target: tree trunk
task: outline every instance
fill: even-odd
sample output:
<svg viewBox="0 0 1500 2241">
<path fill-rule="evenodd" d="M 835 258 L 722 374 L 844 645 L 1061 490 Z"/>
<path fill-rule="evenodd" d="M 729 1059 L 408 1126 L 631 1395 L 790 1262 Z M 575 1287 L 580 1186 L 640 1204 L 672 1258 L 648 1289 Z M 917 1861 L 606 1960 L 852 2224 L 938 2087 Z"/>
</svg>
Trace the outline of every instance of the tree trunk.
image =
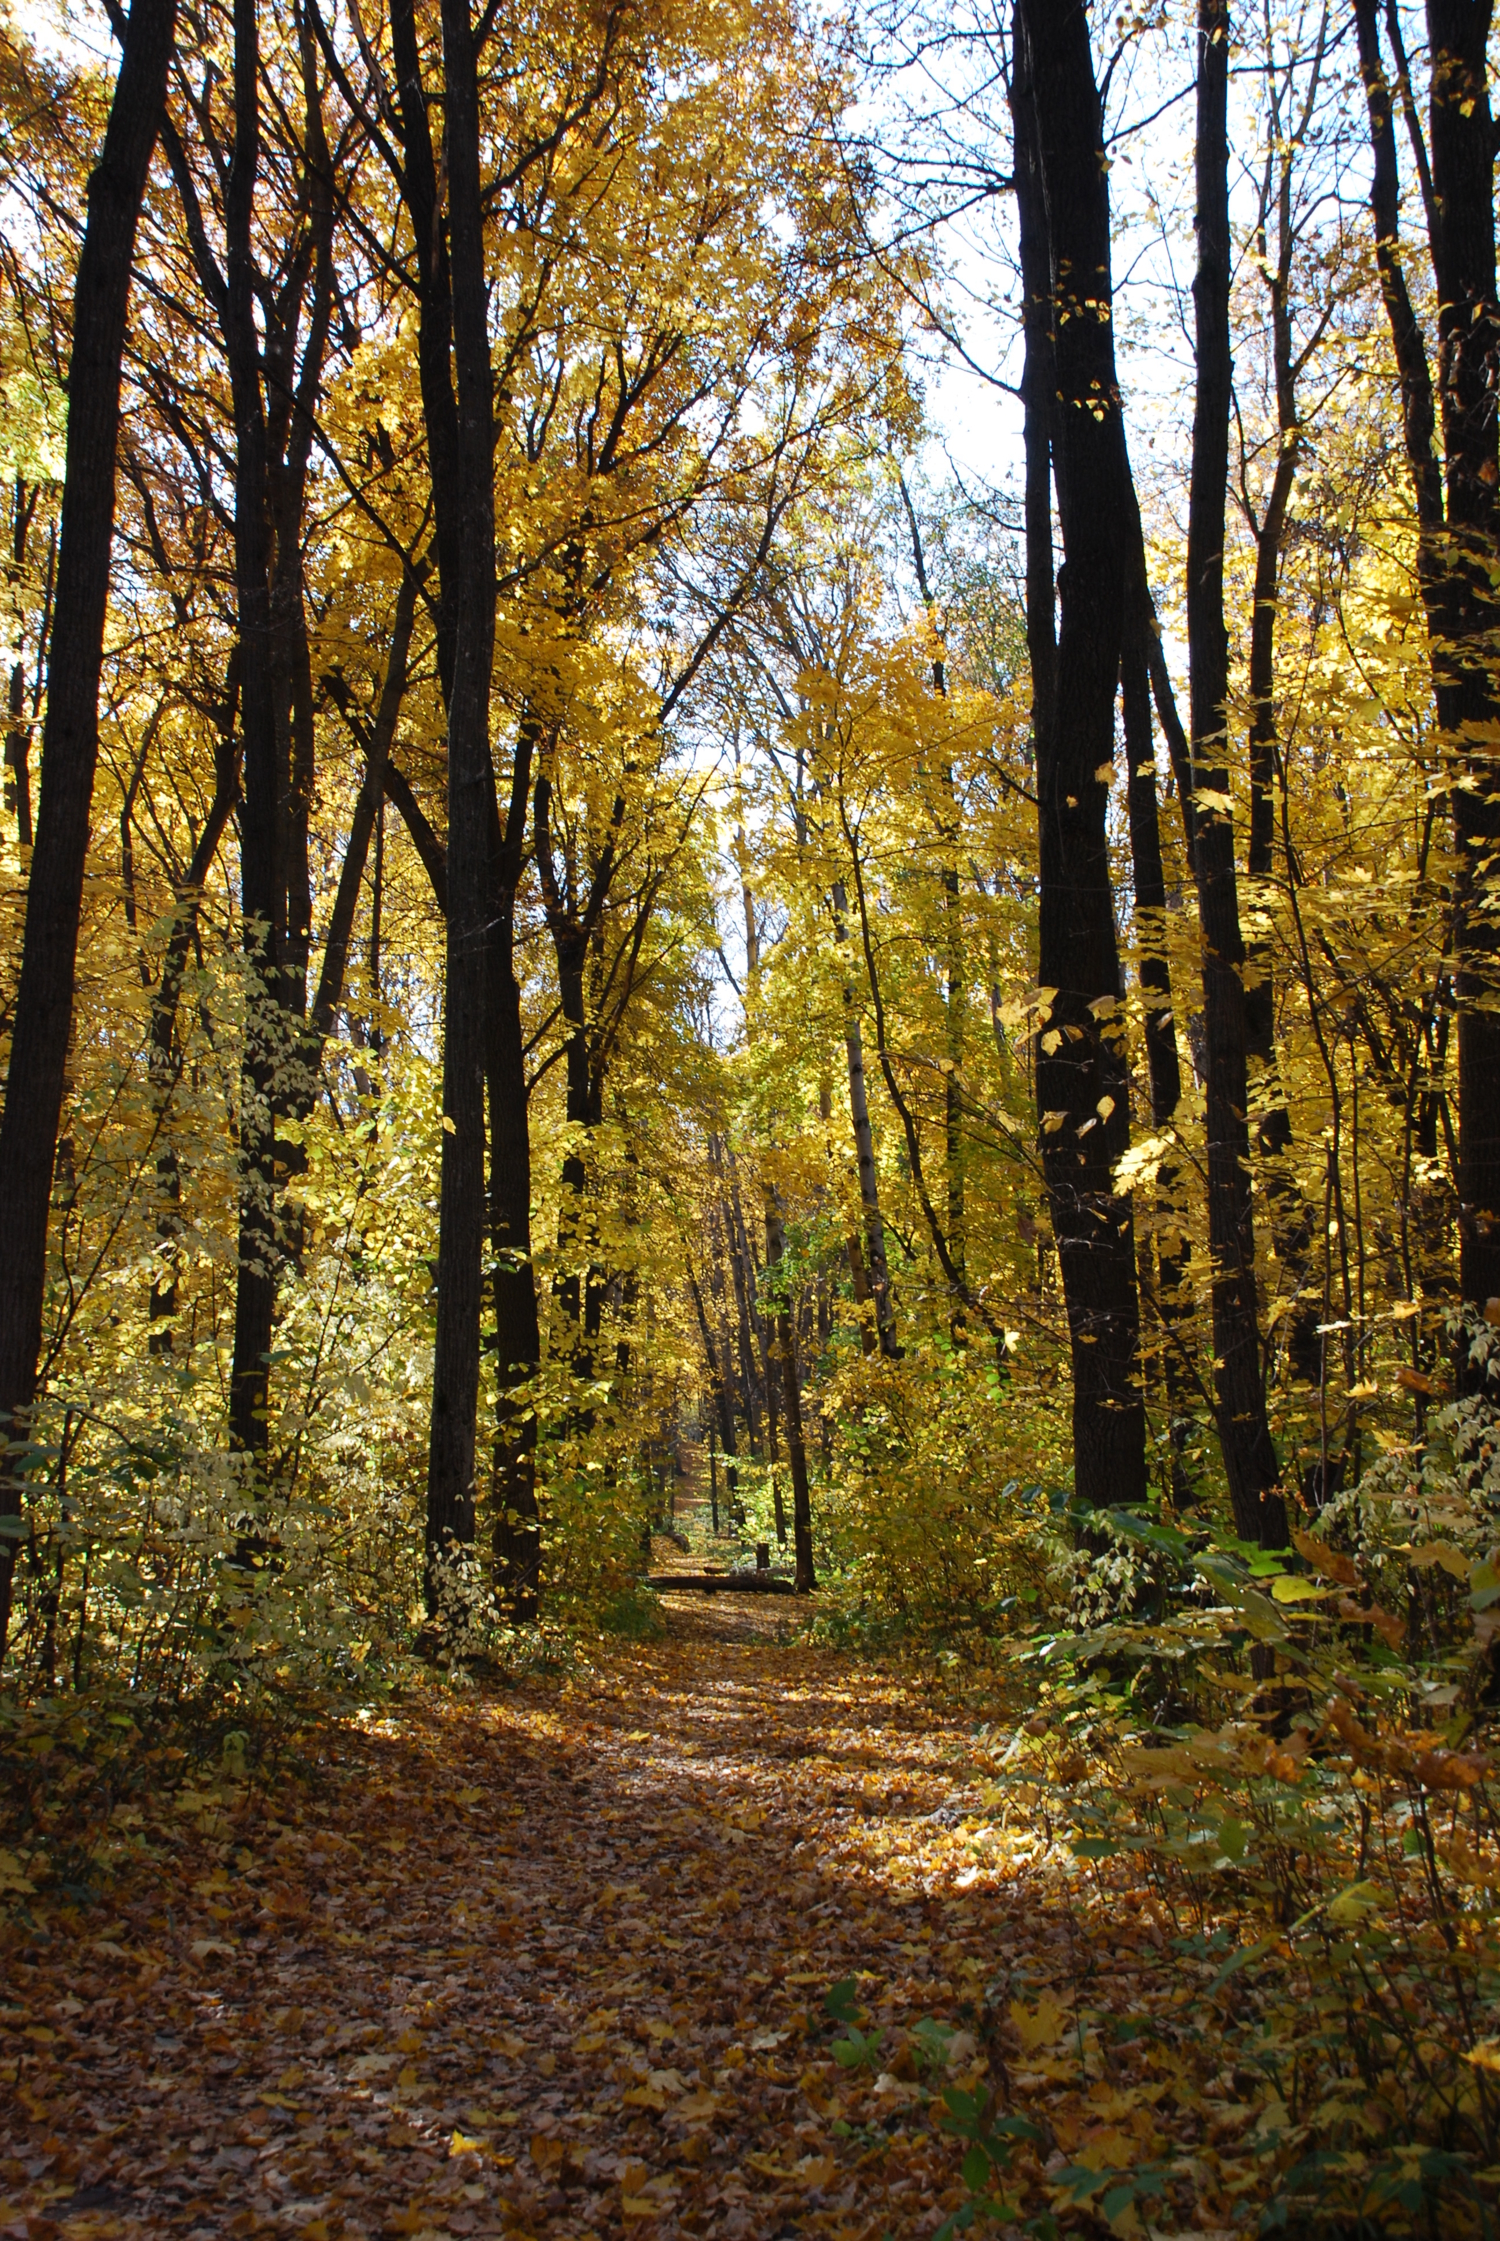
<svg viewBox="0 0 1500 2241">
<path fill-rule="evenodd" d="M 792 1528 L 795 1559 L 795 1584 L 798 1592 L 811 1592 L 816 1588 L 811 1522 L 809 1485 L 794 1332 L 790 1302 L 779 1288 L 774 1312 L 775 1354 L 783 1404 L 793 1496 Z M 778 1288 L 784 1256 L 784 1236 L 781 1215 L 768 1191 L 765 1210 L 768 1267 Z M 784 1538 L 778 1509 L 778 1539 Z"/>
<path fill-rule="evenodd" d="M 1206 1099 L 1208 1194 L 1217 1424 L 1237 1533 L 1268 1548 L 1285 1545 L 1287 1525 L 1261 1370 L 1249 1163 L 1247 1033 L 1244 968 L 1227 766 L 1228 641 L 1224 617 L 1224 543 L 1232 378 L 1229 313 L 1231 254 L 1227 174 L 1228 0 L 1199 0 L 1196 157 L 1198 266 L 1194 287 L 1197 374 L 1187 553 L 1187 614 L 1191 680 L 1191 744 L 1194 786 L 1194 854 L 1199 903 L 1207 1064 Z"/>
<path fill-rule="evenodd" d="M 725 1236 L 725 1247 L 736 1310 L 736 1333 L 746 1424 L 752 1457 L 760 1446 L 756 1401 L 756 1377 L 751 1313 L 748 1295 L 755 1271 L 746 1268 L 726 1191 L 721 1207 Z M 717 1169 L 720 1165 L 715 1140 L 710 1138 L 710 1158 Z M 725 1179 L 720 1168 L 721 1185 Z"/>
<path fill-rule="evenodd" d="M 1138 1296 L 1130 1202 L 1113 1192 L 1112 1169 L 1128 1140 L 1128 1095 L 1121 974 L 1115 928 L 1106 824 L 1124 618 L 1123 483 L 1112 329 L 1108 192 L 1101 115 L 1084 10 L 1018 0 L 1015 93 L 1017 195 L 1033 198 L 1024 226 L 1031 245 L 1044 226 L 1048 243 L 1053 450 L 1064 551 L 1053 705 L 1036 709 L 1037 789 L 1040 807 L 1040 979 L 1054 993 L 1035 1060 L 1042 1154 L 1072 1342 L 1075 1485 L 1087 1507 L 1132 1506 L 1146 1497 L 1145 1429 L 1138 1360 Z M 1050 576 L 1050 552 L 1028 566 L 1028 580 Z M 1036 321 L 1027 332 L 1028 356 L 1038 338 Z M 1043 433 L 1027 415 L 1032 442 Z"/>
<path fill-rule="evenodd" d="M 1171 1129 L 1181 1097 L 1181 1077 L 1166 938 L 1167 899 L 1162 857 L 1148 666 L 1142 631 L 1151 625 L 1128 629 L 1121 671 L 1122 732 L 1127 763 L 1127 802 L 1133 866 L 1135 911 L 1153 1128 L 1162 1135 Z M 1162 1372 L 1168 1418 L 1168 1481 L 1173 1507 L 1181 1509 L 1193 1493 L 1184 1458 L 1191 1432 L 1191 1384 L 1184 1355 L 1186 1322 L 1190 1306 L 1186 1283 L 1190 1251 L 1175 1196 L 1181 1185 L 1181 1170 L 1170 1160 L 1163 1162 L 1157 1174 L 1156 1307 L 1161 1332 Z M 1144 1238 L 1141 1245 L 1149 1267 L 1150 1239 Z"/>
<path fill-rule="evenodd" d="M 737 1446 L 734 1425 L 732 1401 L 713 1337 L 700 1287 L 690 1259 L 686 1263 L 689 1283 L 702 1338 L 715 1405 L 719 1418 L 720 1434 L 725 1460 L 726 1491 L 732 1517 L 738 1510 Z M 718 1531 L 717 1510 L 715 1506 L 714 1531 Z M 710 1431 L 710 1450 L 712 1458 L 712 1431 Z"/>
<path fill-rule="evenodd" d="M 1455 987 L 1458 1009 L 1460 1279 L 1463 1298 L 1483 1308 L 1500 1298 L 1500 925 L 1494 906 L 1500 845 L 1500 752 L 1495 745 L 1499 697 L 1494 680 L 1496 513 L 1500 481 L 1495 400 L 1500 371 L 1500 306 L 1497 302 L 1494 191 L 1495 126 L 1490 103 L 1486 57 L 1492 10 L 1489 0 L 1427 0 L 1431 69 L 1430 128 L 1434 219 L 1432 252 L 1439 304 L 1439 399 L 1443 434 L 1447 536 L 1441 580 L 1443 619 L 1439 653 L 1449 706 L 1439 714 L 1460 781 L 1451 792 L 1461 878 Z"/>
<path fill-rule="evenodd" d="M 239 1117 L 239 1239 L 229 1419 L 231 1441 L 261 1472 L 268 1441 L 268 1386 L 277 1283 L 285 1247 L 277 1216 L 276 1111 L 289 1054 L 279 980 L 286 915 L 281 836 L 285 732 L 278 723 L 271 583 L 273 559 L 270 494 L 270 451 L 262 387 L 262 345 L 256 319 L 258 270 L 254 244 L 255 198 L 260 156 L 259 20 L 255 0 L 234 0 L 234 146 L 224 195 L 226 263 L 221 285 L 205 271 L 205 284 L 217 300 L 229 371 L 235 427 L 235 590 L 241 669 L 243 796 L 240 815 L 241 905 L 246 983 Z M 177 165 L 185 210 L 197 209 L 184 164 Z"/>
<path fill-rule="evenodd" d="M 374 723 L 367 736 L 365 769 L 354 808 L 325 939 L 318 986 L 312 1010 L 312 1029 L 320 1044 L 332 1034 L 335 1015 L 343 999 L 355 919 L 369 848 L 385 790 L 386 768 L 399 719 L 406 682 L 408 658 L 420 577 L 417 569 L 407 569 L 398 597 L 384 680 Z"/>
<path fill-rule="evenodd" d="M 496 813 L 492 832 L 493 882 L 487 970 L 487 1067 L 490 1107 L 490 1198 L 491 1288 L 496 1366 L 496 1418 L 492 1462 L 493 1547 L 499 1592 L 517 1620 L 534 1620 L 540 1605 L 541 1533 L 535 1481 L 536 1420 L 523 1395 L 540 1362 L 540 1331 L 530 1232 L 531 1177 L 525 1051 L 514 956 L 514 927 L 536 732 L 529 715 L 518 730 L 512 770 L 511 796 L 503 830 Z"/>
<path fill-rule="evenodd" d="M 844 990 L 846 1063 L 864 1231 L 868 1286 L 875 1308 L 876 1339 L 881 1353 L 894 1360 L 900 1353 L 895 1324 L 868 1097 L 861 1022 L 853 1003 L 852 989 L 846 981 Z M 832 897 L 836 940 L 842 945 L 847 937 L 847 896 L 842 879 L 833 884 Z"/>
<path fill-rule="evenodd" d="M 449 638 L 447 890 L 443 1095 L 444 1106 L 435 1342 L 426 1519 L 429 1600 L 435 1608 L 438 1564 L 450 1547 L 473 1543 L 475 1451 L 486 1190 L 485 1159 L 486 986 L 489 912 L 492 896 L 491 830 L 496 813 L 489 730 L 495 579 L 492 385 L 488 335 L 477 69 L 468 0 L 443 0 L 444 105 L 454 373 L 456 378 L 455 482 L 434 478 L 444 623 Z"/>
<path fill-rule="evenodd" d="M 167 1110 L 180 1071 L 176 1055 L 176 1027 L 182 982 L 197 927 L 203 889 L 238 797 L 240 756 L 235 730 L 239 684 L 239 657 L 237 646 L 231 657 L 221 706 L 215 756 L 215 790 L 205 823 L 175 897 L 175 912 L 150 1013 L 148 1063 L 153 1108 L 159 1126 L 165 1129 Z M 160 1354 L 170 1353 L 177 1298 L 176 1264 L 181 1180 L 177 1154 L 169 1142 L 159 1153 L 156 1164 L 158 1257 L 149 1299 L 149 1351 Z"/>
<path fill-rule="evenodd" d="M 23 1454 L 30 1435 L 45 1294 L 50 1191 L 72 1020 L 78 936 L 98 742 L 98 702 L 114 523 L 120 384 L 136 225 L 162 111 L 175 22 L 174 0 L 133 0 L 100 160 L 89 181 L 87 214 L 75 286 L 60 549 L 41 763 L 39 816 L 31 866 L 0 1148 L 0 1435 Z M 8 1629 L 16 1528 L 0 1526 L 0 1651 Z M 21 1486 L 12 1463 L 0 1487 L 0 1521 L 19 1517 Z"/>
<path fill-rule="evenodd" d="M 1443 467 L 1437 454 L 1435 393 L 1424 337 L 1412 305 L 1401 260 L 1399 230 L 1400 183 L 1390 88 L 1383 65 L 1375 0 L 1355 0 L 1355 19 L 1371 139 L 1371 204 L 1378 274 L 1401 388 L 1403 431 L 1418 524 L 1418 577 L 1427 624 L 1435 703 L 1440 734 L 1462 719 L 1445 660 L 1445 504 Z M 1446 1224 L 1438 1195 L 1428 1185 L 1413 1194 L 1412 1225 L 1417 1233 L 1420 1287 L 1433 1297 L 1446 1290 Z M 1437 1153 L 1440 1095 L 1420 1086 L 1415 1068 L 1410 1093 L 1416 1102 L 1407 1124 L 1412 1142 L 1432 1168 Z M 1430 1080 L 1433 1074 L 1433 1026 L 1430 1020 L 1423 1034 Z M 1461 1384 L 1468 1379 L 1466 1348 L 1458 1364 Z M 1480 1272 L 1460 1267 L 1461 1287 L 1467 1292 L 1467 1274 Z M 1425 1403 L 1418 1395 L 1419 1424 Z"/>
</svg>

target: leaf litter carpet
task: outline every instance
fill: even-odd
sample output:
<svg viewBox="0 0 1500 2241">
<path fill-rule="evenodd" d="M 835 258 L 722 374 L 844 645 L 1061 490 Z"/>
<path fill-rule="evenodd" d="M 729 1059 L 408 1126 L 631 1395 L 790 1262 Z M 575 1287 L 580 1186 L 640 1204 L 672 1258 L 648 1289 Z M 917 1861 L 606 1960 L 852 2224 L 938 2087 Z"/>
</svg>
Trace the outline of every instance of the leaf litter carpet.
<svg viewBox="0 0 1500 2241">
<path fill-rule="evenodd" d="M 611 1650 L 582 1673 L 493 1694 L 414 1693 L 383 1719 L 338 1733 L 308 1781 L 280 1790 L 179 1793 L 147 1859 L 113 1884 L 101 1909 L 47 1916 L 0 1952 L 10 2127 L 0 2149 L 0 2237 L 89 2241 L 146 2236 L 550 2236 L 711 2234 L 744 2241 L 822 2234 L 858 2241 L 926 2235 L 963 2199 L 955 2144 L 932 2130 L 933 2078 L 919 2076 L 904 2035 L 924 2015 L 962 2026 L 1007 1952 L 1028 1954 L 1012 1982 L 1064 1982 L 1070 1963 L 1021 1854 L 1000 1863 L 970 1842 L 976 1757 L 963 1716 L 923 1688 L 787 1640 L 786 1605 L 740 1609 L 674 1595 L 666 1641 Z M 849 1976 L 882 2054 L 854 2072 L 833 2060 L 824 1993 Z M 977 2083 L 983 2053 L 966 2033 L 952 2051 Z"/>
</svg>

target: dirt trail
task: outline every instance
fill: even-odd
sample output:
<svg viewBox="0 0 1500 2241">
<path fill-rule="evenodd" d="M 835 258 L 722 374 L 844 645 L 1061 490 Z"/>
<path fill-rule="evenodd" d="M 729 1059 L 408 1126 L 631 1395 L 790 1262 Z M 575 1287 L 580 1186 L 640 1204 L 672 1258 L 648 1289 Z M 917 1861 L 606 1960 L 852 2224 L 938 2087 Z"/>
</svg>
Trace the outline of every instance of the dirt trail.
<svg viewBox="0 0 1500 2241">
<path fill-rule="evenodd" d="M 861 1970 L 860 2001 L 889 2032 L 928 2013 L 956 2025 L 966 1997 L 993 1972 L 999 1911 L 1017 1896 L 979 1862 L 961 1823 L 972 1770 L 961 1725 L 915 1688 L 850 1670 L 832 1655 L 785 1639 L 805 1605 L 673 1595 L 667 1639 L 608 1653 L 577 1674 L 494 1695 L 419 1695 L 367 1729 L 341 1736 L 305 1793 L 198 1798 L 156 1861 L 97 1908 L 5 1952 L 5 2068 L 26 2121 L 7 2141 L 0 2235 L 253 2236 L 720 2234 L 739 2241 L 803 2234 L 916 2237 L 961 2199 L 952 2144 L 934 2137 L 916 2084 L 838 2069 L 820 2005 L 830 1983 Z"/>
</svg>

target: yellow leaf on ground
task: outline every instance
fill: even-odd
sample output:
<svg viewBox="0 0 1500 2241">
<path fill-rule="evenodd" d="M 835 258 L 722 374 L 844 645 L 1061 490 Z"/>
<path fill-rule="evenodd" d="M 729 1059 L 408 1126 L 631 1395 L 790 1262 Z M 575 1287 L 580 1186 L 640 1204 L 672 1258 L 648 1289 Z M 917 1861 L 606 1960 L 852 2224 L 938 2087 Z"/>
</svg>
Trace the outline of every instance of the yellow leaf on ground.
<svg viewBox="0 0 1500 2241">
<path fill-rule="evenodd" d="M 800 2159 L 793 2169 L 792 2175 L 802 2184 L 810 2188 L 826 2188 L 834 2183 L 838 2175 L 838 2164 L 832 2156 L 825 2153 L 816 2155 L 810 2154 Z"/>
<path fill-rule="evenodd" d="M 1025 2008 L 1020 2002 L 1011 2002 L 1008 2015 L 1026 2052 L 1053 2045 L 1061 2036 L 1069 2021 L 1067 2011 L 1049 1994 L 1044 1994 L 1034 2009 Z"/>
</svg>

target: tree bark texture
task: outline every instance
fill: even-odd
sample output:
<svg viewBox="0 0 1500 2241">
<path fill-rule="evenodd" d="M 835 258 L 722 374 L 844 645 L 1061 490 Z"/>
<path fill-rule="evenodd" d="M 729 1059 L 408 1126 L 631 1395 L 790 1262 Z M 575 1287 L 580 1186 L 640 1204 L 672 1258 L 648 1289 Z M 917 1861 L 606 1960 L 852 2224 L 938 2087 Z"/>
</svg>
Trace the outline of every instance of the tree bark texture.
<svg viewBox="0 0 1500 2241">
<path fill-rule="evenodd" d="M 528 713 L 519 729 L 513 758 L 511 794 L 503 829 L 496 809 L 491 828 L 492 881 L 486 987 L 486 1058 L 490 1119 L 489 1222 L 497 1411 L 492 1454 L 493 1547 L 498 1587 L 512 1615 L 523 1622 L 535 1618 L 540 1597 L 541 1537 L 535 1478 L 535 1418 L 523 1395 L 540 1362 L 540 1332 L 530 1233 L 531 1174 L 524 1039 L 514 953 L 516 895 L 520 883 L 536 727 Z"/>
<path fill-rule="evenodd" d="M 452 478 L 433 476 L 449 672 L 447 890 L 442 1149 L 437 1302 L 426 1524 L 430 1596 L 436 1595 L 435 1569 L 446 1551 L 474 1540 L 475 1454 L 486 1192 L 485 1151 L 486 966 L 492 881 L 491 830 L 495 812 L 489 726 L 495 583 L 492 384 L 487 323 L 477 67 L 468 0 L 443 0 L 442 19 L 453 371 L 456 383 Z M 440 394 L 436 419 L 446 419 Z"/>
<path fill-rule="evenodd" d="M 767 1196 L 765 1214 L 768 1267 L 777 1290 L 774 1312 L 775 1360 L 782 1394 L 793 1495 L 792 1525 L 795 1560 L 795 1584 L 798 1592 L 811 1592 L 816 1588 L 811 1522 L 810 1497 L 793 1318 L 782 1275 L 785 1248 L 782 1219 L 771 1195 Z"/>
<path fill-rule="evenodd" d="M 1286 1539 L 1286 1510 L 1277 1489 L 1279 1471 L 1268 1423 L 1260 1355 L 1249 1151 L 1245 954 L 1240 922 L 1227 763 L 1228 640 L 1224 614 L 1224 553 L 1232 379 L 1229 302 L 1232 252 L 1228 198 L 1229 13 L 1227 0 L 1199 0 L 1196 163 L 1198 262 L 1194 284 L 1196 387 L 1188 529 L 1187 588 L 1195 861 L 1203 967 L 1208 1194 L 1217 1427 L 1237 1530 L 1244 1539 L 1280 1548 Z"/>
<path fill-rule="evenodd" d="M 1042 1155 L 1073 1349 L 1075 1489 L 1085 1507 L 1132 1505 L 1146 1496 L 1145 1429 L 1138 1359 L 1138 1295 L 1130 1201 L 1113 1193 L 1112 1170 L 1128 1139 L 1128 1097 L 1121 973 L 1115 929 L 1106 820 L 1113 759 L 1115 701 L 1124 626 L 1123 477 L 1112 327 L 1108 193 L 1100 108 L 1084 7 L 1019 0 L 1015 90 L 1018 194 L 1041 185 L 1042 208 L 1027 211 L 1026 232 L 1047 238 L 1052 410 L 1050 432 L 1064 554 L 1052 705 L 1041 695 L 1036 741 L 1040 834 L 1040 979 L 1054 994 L 1039 1037 L 1036 1067 Z M 1029 355 L 1040 322 L 1027 335 Z"/>
<path fill-rule="evenodd" d="M 1491 0 L 1428 0 L 1432 201 L 1431 251 L 1439 305 L 1438 401 L 1444 458 L 1445 534 L 1436 571 L 1434 651 L 1441 730 L 1453 766 L 1450 794 L 1460 865 L 1455 992 L 1458 1008 L 1460 1280 L 1463 1298 L 1483 1306 L 1500 1296 L 1500 955 L 1500 752 L 1495 743 L 1500 701 L 1495 682 L 1497 488 L 1500 481 L 1495 398 L 1500 374 L 1500 306 L 1497 302 L 1494 196 L 1495 123 L 1490 104 L 1486 58 L 1492 13 Z"/>
</svg>

